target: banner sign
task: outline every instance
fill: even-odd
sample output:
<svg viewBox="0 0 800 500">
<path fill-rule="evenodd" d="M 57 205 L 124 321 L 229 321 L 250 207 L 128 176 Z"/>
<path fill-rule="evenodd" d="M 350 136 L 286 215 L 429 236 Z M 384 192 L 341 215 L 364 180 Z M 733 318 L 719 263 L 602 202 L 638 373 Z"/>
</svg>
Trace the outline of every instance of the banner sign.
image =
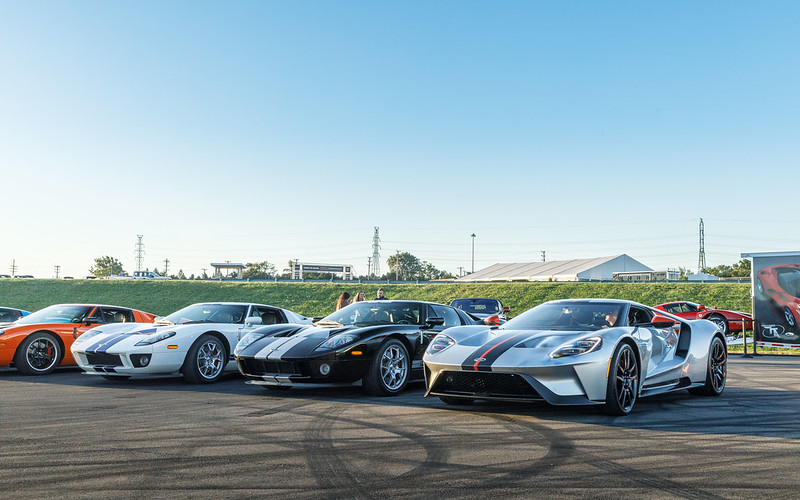
<svg viewBox="0 0 800 500">
<path fill-rule="evenodd" d="M 754 336 L 758 346 L 800 348 L 800 252 L 776 252 L 774 253 L 760 253 L 742 254 L 742 257 L 752 258 L 752 272 L 754 327 Z"/>
</svg>

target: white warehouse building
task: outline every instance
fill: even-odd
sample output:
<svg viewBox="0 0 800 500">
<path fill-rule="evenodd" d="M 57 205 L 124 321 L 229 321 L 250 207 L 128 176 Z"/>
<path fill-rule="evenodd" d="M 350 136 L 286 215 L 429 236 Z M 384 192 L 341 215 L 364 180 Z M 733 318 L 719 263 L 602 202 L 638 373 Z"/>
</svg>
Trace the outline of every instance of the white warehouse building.
<svg viewBox="0 0 800 500">
<path fill-rule="evenodd" d="M 493 282 L 534 281 L 612 281 L 614 272 L 652 272 L 652 269 L 625 254 L 615 256 L 558 261 L 517 263 L 498 263 L 455 280 L 457 282 Z"/>
</svg>

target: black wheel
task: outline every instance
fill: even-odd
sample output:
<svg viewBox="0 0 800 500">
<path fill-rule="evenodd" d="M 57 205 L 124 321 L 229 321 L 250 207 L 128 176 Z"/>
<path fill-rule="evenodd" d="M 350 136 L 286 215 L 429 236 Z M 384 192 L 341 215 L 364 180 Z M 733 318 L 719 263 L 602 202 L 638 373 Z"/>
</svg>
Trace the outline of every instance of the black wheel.
<svg viewBox="0 0 800 500">
<path fill-rule="evenodd" d="M 390 396 L 396 395 L 402 391 L 406 385 L 409 377 L 411 364 L 410 357 L 404 344 L 399 339 L 390 339 L 382 344 L 363 379 L 363 386 L 368 393 L 373 395 Z"/>
<path fill-rule="evenodd" d="M 439 396 L 440 400 L 449 405 L 470 405 L 474 403 L 474 399 L 468 398 L 453 397 L 443 396 Z"/>
<path fill-rule="evenodd" d="M 122 375 L 111 375 L 105 374 L 101 376 L 107 380 L 118 382 L 116 381 L 122 381 L 127 380 L 131 378 L 130 376 Z"/>
<path fill-rule="evenodd" d="M 717 314 L 713 314 L 708 319 L 717 325 L 718 329 L 723 335 L 727 335 L 729 330 L 729 326 L 727 320 L 722 316 Z"/>
<path fill-rule="evenodd" d="M 708 396 L 718 396 L 723 392 L 726 382 L 727 368 L 727 350 L 722 340 L 718 337 L 714 337 L 710 349 L 705 382 L 703 386 L 688 390 L 692 394 Z"/>
<path fill-rule="evenodd" d="M 632 410 L 638 395 L 639 385 L 639 368 L 636 354 L 631 346 L 626 343 L 621 343 L 617 348 L 612 357 L 610 370 L 607 385 L 607 391 L 605 405 L 605 412 L 610 415 L 621 416 L 629 414 Z"/>
<path fill-rule="evenodd" d="M 790 308 L 785 306 L 784 309 L 784 316 L 787 323 L 790 327 L 795 327 L 796 323 L 795 318 Z"/>
<path fill-rule="evenodd" d="M 62 356 L 62 352 L 61 345 L 53 334 L 46 332 L 35 332 L 26 338 L 20 345 L 14 357 L 14 362 L 17 369 L 20 373 L 28 375 L 43 375 L 51 373 L 60 363 Z"/>
<path fill-rule="evenodd" d="M 215 336 L 209 334 L 205 334 L 198 338 L 189 350 L 186 357 L 183 367 L 184 378 L 190 383 L 199 384 L 212 383 L 216 381 L 221 377 L 228 360 L 226 348 L 221 340 Z"/>
</svg>

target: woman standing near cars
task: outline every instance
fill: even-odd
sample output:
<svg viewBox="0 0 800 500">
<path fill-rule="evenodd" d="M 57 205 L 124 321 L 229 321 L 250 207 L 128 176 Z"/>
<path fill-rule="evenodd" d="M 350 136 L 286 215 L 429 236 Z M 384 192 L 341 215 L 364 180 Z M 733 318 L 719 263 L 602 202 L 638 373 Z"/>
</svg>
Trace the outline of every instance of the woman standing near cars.
<svg viewBox="0 0 800 500">
<path fill-rule="evenodd" d="M 339 297 L 336 306 L 336 310 L 338 310 L 346 306 L 351 302 L 349 302 L 350 294 L 347 292 L 342 292 Z"/>
</svg>

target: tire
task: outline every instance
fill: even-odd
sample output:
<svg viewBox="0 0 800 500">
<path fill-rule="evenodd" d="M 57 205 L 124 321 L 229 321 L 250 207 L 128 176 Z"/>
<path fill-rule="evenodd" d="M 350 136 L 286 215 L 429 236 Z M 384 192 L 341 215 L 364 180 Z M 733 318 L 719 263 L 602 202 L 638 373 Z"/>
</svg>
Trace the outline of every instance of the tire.
<svg viewBox="0 0 800 500">
<path fill-rule="evenodd" d="M 474 399 L 469 398 L 465 398 L 444 396 L 439 396 L 440 400 L 449 405 L 463 405 L 461 406 L 471 405 L 474 403 Z"/>
<path fill-rule="evenodd" d="M 199 337 L 188 351 L 183 367 L 183 372 L 185 380 L 194 384 L 202 384 L 213 383 L 220 379 L 228 362 L 228 358 L 227 351 L 223 342 L 214 335 L 204 334 Z"/>
<path fill-rule="evenodd" d="M 116 382 L 120 381 L 124 381 L 130 379 L 131 377 L 132 376 L 120 375 L 109 375 L 104 374 L 102 377 L 107 380 Z"/>
<path fill-rule="evenodd" d="M 784 316 L 787 323 L 790 327 L 795 327 L 796 325 L 796 321 L 793 313 L 789 307 L 785 306 L 784 309 Z"/>
<path fill-rule="evenodd" d="M 722 316 L 718 314 L 713 314 L 708 319 L 717 325 L 719 330 L 723 336 L 728 335 L 729 329 L 728 321 Z"/>
<path fill-rule="evenodd" d="M 727 367 L 727 352 L 724 342 L 718 337 L 713 338 L 709 351 L 705 382 L 703 386 L 695 388 L 689 389 L 689 392 L 696 395 L 709 396 L 718 396 L 722 394 L 726 383 Z"/>
<path fill-rule="evenodd" d="M 382 344 L 371 363 L 363 380 L 363 386 L 368 394 L 379 396 L 393 396 L 398 394 L 405 388 L 410 375 L 411 361 L 406 346 L 399 339 L 389 339 Z"/>
<path fill-rule="evenodd" d="M 611 365 L 607 385 L 607 391 L 605 403 L 605 414 L 616 416 L 623 416 L 629 414 L 632 410 L 638 395 L 639 387 L 639 368 L 637 356 L 633 348 L 628 343 L 621 343 L 616 349 L 611 359 Z"/>
<path fill-rule="evenodd" d="M 63 356 L 61 345 L 54 335 L 48 332 L 35 332 L 27 337 L 20 345 L 14 357 L 14 362 L 17 369 L 20 373 L 27 375 L 45 375 L 53 372 L 60 362 Z"/>
</svg>

